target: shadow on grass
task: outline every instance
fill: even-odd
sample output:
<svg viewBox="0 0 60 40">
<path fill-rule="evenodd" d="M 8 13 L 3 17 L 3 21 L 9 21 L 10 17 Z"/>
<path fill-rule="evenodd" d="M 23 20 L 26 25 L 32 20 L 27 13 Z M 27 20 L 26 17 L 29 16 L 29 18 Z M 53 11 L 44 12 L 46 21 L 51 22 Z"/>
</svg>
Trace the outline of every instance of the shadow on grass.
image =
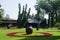
<svg viewBox="0 0 60 40">
<path fill-rule="evenodd" d="M 24 35 L 31 35 L 29 34 L 21 34 Z"/>
<path fill-rule="evenodd" d="M 36 37 L 27 37 L 23 39 L 18 39 L 21 40 L 58 40 L 59 39 L 60 40 L 60 36 L 49 36 L 51 37 L 45 36 L 39 36 L 41 37 L 38 36 Z"/>
</svg>

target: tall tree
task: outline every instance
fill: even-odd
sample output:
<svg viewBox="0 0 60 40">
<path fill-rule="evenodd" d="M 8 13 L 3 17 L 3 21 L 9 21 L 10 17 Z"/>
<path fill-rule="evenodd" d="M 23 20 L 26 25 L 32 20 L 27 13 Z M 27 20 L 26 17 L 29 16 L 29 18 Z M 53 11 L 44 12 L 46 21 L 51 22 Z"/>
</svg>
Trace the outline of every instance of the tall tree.
<svg viewBox="0 0 60 40">
<path fill-rule="evenodd" d="M 37 13 L 35 17 L 39 22 L 40 19 L 40 15 L 39 15 L 41 12 L 39 6 L 40 5 L 36 6 Z M 39 28 L 39 24 L 38 22 L 37 31 Z"/>
<path fill-rule="evenodd" d="M 0 23 L 2 23 L 2 17 L 3 19 L 4 10 L 1 8 L 1 4 L 0 6 Z"/>
<path fill-rule="evenodd" d="M 24 24 L 24 27 L 26 25 L 27 15 L 27 3 L 24 10 L 23 20 Z"/>
<path fill-rule="evenodd" d="M 48 0 L 48 1 L 52 8 L 50 9 L 52 10 L 51 13 L 51 26 L 54 26 L 54 19 L 56 16 L 56 21 L 55 24 L 57 21 L 57 16 L 58 18 L 57 11 L 60 6 L 59 3 L 60 5 L 60 0 Z"/>
<path fill-rule="evenodd" d="M 28 17 L 30 13 L 30 7 L 27 13 L 27 3 L 25 7 L 23 5 L 22 14 L 21 11 L 21 5 L 19 3 L 19 10 L 18 19 L 17 20 L 18 28 L 20 28 L 24 26 L 25 27 L 27 20 Z"/>
<path fill-rule="evenodd" d="M 48 17 L 51 17 L 51 25 L 53 28 L 54 22 L 54 16 L 56 13 L 56 22 L 57 20 L 57 12 L 56 12 L 58 7 L 60 3 L 60 1 L 58 0 L 38 0 L 36 6 L 37 9 L 38 5 L 40 9 L 41 8 L 47 11 L 46 12 L 46 13 L 50 12 L 51 15 Z"/>
<path fill-rule="evenodd" d="M 18 14 L 19 12 L 17 21 L 18 27 L 19 28 L 21 28 L 21 6 L 19 2 L 18 6 L 19 10 Z"/>
<path fill-rule="evenodd" d="M 31 9 L 30 7 L 28 11 L 27 18 L 28 18 L 30 14 Z"/>
<path fill-rule="evenodd" d="M 30 7 L 27 13 L 26 18 L 24 25 L 25 27 L 27 23 L 27 20 L 30 15 L 31 8 Z"/>
</svg>

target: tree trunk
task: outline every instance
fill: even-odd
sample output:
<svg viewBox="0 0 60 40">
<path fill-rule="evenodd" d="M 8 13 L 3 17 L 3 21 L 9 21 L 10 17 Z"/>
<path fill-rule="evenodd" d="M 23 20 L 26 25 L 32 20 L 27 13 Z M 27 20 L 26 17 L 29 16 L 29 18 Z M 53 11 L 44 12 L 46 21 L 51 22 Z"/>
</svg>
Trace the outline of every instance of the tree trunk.
<svg viewBox="0 0 60 40">
<path fill-rule="evenodd" d="M 57 21 L 57 12 L 56 14 L 56 23 Z"/>
<path fill-rule="evenodd" d="M 49 28 L 50 26 L 50 12 L 49 14 L 48 25 Z"/>
<path fill-rule="evenodd" d="M 51 27 L 55 26 L 54 25 L 54 13 L 51 13 Z"/>
</svg>

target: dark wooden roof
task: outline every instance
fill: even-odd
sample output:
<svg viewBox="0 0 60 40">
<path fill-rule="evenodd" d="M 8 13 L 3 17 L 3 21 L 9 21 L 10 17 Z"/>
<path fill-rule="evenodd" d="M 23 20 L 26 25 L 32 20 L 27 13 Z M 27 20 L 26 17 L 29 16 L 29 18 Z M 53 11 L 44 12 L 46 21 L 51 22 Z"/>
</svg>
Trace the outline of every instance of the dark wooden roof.
<svg viewBox="0 0 60 40">
<path fill-rule="evenodd" d="M 3 20 L 2 24 L 3 23 L 17 23 L 17 20 Z"/>
<path fill-rule="evenodd" d="M 33 19 L 29 18 L 27 19 L 28 23 L 39 23 L 39 24 L 43 21 L 41 20 L 38 21 L 37 19 Z"/>
</svg>

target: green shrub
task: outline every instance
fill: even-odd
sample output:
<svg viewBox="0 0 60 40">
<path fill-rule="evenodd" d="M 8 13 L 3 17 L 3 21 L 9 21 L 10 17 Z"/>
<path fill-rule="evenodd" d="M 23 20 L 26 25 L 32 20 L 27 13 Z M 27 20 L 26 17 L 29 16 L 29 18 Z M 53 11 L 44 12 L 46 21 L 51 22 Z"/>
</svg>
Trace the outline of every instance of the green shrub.
<svg viewBox="0 0 60 40">
<path fill-rule="evenodd" d="M 56 23 L 55 26 L 55 27 L 59 27 L 60 29 L 60 23 Z"/>
<path fill-rule="evenodd" d="M 59 29 L 60 29 L 60 23 L 56 23 L 55 26 L 56 27 Z"/>
</svg>

